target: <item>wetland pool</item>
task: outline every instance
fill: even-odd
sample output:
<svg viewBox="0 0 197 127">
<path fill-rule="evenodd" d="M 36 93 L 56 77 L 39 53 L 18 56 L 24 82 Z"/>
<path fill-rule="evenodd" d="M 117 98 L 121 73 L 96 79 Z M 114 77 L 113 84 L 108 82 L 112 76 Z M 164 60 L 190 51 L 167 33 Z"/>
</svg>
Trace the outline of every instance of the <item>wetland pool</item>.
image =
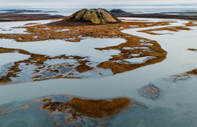
<svg viewBox="0 0 197 127">
<path fill-rule="evenodd" d="M 18 66 L 21 71 L 16 71 L 16 75 L 11 78 L 13 82 L 0 85 L 0 126 L 5 127 L 25 127 L 80 126 L 88 127 L 92 126 L 121 127 L 119 126 L 136 127 L 193 127 L 197 126 L 197 110 L 196 112 L 197 103 L 196 99 L 197 93 L 197 75 L 192 75 L 182 80 L 173 80 L 173 76 L 187 72 L 197 68 L 197 52 L 187 50 L 191 48 L 197 49 L 196 36 L 197 30 L 196 26 L 188 27 L 192 30 L 178 30 L 177 32 L 167 31 L 153 31 L 161 34 L 155 35 L 139 31 L 143 30 L 154 29 L 166 27 L 181 26 L 185 26 L 189 21 L 186 20 L 166 19 L 125 18 L 127 21 L 142 20 L 142 22 L 163 21 L 167 21 L 171 24 L 164 26 L 158 26 L 139 28 L 133 28 L 125 29 L 120 32 L 151 40 L 155 40 L 167 53 L 166 59 L 160 62 L 139 67 L 130 71 L 114 74 L 111 69 L 99 68 L 97 65 L 104 61 L 115 61 L 110 59 L 115 55 L 121 54 L 121 50 L 97 50 L 97 48 L 102 48 L 119 45 L 126 42 L 121 38 L 102 39 L 94 38 L 89 38 L 76 42 L 67 42 L 64 40 L 54 40 L 37 42 L 17 42 L 12 39 L 0 39 L 0 50 L 7 49 L 11 50 L 0 54 L 0 78 L 10 72 L 5 70 L 10 66 L 19 61 Z M 43 105 L 48 102 L 57 102 L 71 105 L 71 101 L 75 96 L 82 100 L 91 99 L 91 103 L 94 100 L 101 100 L 111 104 L 110 100 L 112 100 L 120 97 L 127 98 L 131 100 L 130 106 L 120 108 L 112 115 L 104 117 L 98 117 L 85 113 L 81 113 L 77 108 L 69 107 L 69 109 L 74 109 L 78 113 L 77 118 L 68 116 L 73 112 L 61 110 L 51 112 L 43 109 Z M 38 73 L 44 75 L 44 80 L 34 81 L 32 75 L 37 74 L 36 70 L 37 64 L 32 63 L 30 64 L 24 60 L 30 59 L 29 57 L 35 55 L 50 58 L 41 63 L 44 69 Z M 159 97 L 154 100 L 143 96 L 139 93 L 139 89 L 149 84 L 153 84 L 160 89 Z M 148 59 L 152 60 L 154 56 L 143 56 L 135 55 L 130 58 L 119 62 L 133 64 L 132 62 L 139 64 L 146 63 Z M 82 79 L 72 78 L 64 78 L 50 79 L 57 73 L 47 73 L 55 68 L 61 75 L 72 73 L 79 77 L 83 77 Z M 85 66 L 93 67 L 93 69 L 82 72 L 75 70 L 81 61 L 88 61 Z M 141 43 L 146 44 L 142 46 L 153 46 L 148 43 L 143 41 Z M 133 47 L 125 47 L 125 50 L 133 50 Z M 47 98 L 52 98 L 52 101 L 42 101 Z M 64 57 L 56 57 L 64 54 L 68 55 Z M 70 122 L 67 118 L 71 118 L 75 122 Z M 136 50 L 141 52 L 144 48 Z M 51 46 L 47 49 L 47 43 Z M 79 105 L 85 104 L 80 101 Z"/>
</svg>

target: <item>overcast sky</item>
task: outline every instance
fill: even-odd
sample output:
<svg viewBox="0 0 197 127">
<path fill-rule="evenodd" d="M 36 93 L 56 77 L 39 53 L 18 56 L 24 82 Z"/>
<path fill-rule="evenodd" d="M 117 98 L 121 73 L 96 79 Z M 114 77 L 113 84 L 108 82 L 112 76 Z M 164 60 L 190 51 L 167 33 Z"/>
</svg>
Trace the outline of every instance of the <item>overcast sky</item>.
<svg viewBox="0 0 197 127">
<path fill-rule="evenodd" d="M 27 6 L 52 7 L 58 7 L 56 6 L 63 7 L 77 7 L 89 5 L 96 5 L 100 6 L 105 5 L 103 6 L 110 5 L 126 5 L 130 6 L 135 5 L 172 5 L 197 5 L 197 0 L 0 0 L 0 4 L 1 6 L 6 5 L 6 6 L 11 5 L 23 5 Z"/>
</svg>

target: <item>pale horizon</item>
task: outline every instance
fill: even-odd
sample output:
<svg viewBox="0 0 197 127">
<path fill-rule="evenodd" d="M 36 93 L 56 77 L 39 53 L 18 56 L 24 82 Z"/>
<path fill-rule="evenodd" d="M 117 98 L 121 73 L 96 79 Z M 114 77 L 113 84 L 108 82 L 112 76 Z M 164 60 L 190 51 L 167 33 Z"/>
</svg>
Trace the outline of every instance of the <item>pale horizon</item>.
<svg viewBox="0 0 197 127">
<path fill-rule="evenodd" d="M 0 6 L 5 7 L 13 6 L 17 6 L 22 7 L 22 6 L 29 7 L 37 7 L 48 8 L 65 7 L 69 8 L 74 7 L 84 7 L 91 6 L 95 7 L 118 6 L 131 6 L 136 7 L 145 6 L 150 6 L 154 7 L 161 6 L 166 7 L 164 6 L 174 7 L 185 6 L 190 7 L 197 6 L 197 1 L 195 0 L 168 0 L 164 1 L 160 0 L 138 0 L 140 1 L 132 0 L 124 0 L 120 1 L 116 0 L 108 0 L 107 2 L 104 0 L 99 0 L 99 2 L 94 0 L 83 0 L 83 2 L 80 1 L 82 0 L 66 0 L 68 1 L 62 0 L 58 0 L 54 1 L 50 0 L 36 0 L 32 1 L 22 0 L 0 0 L 1 4 Z"/>
</svg>

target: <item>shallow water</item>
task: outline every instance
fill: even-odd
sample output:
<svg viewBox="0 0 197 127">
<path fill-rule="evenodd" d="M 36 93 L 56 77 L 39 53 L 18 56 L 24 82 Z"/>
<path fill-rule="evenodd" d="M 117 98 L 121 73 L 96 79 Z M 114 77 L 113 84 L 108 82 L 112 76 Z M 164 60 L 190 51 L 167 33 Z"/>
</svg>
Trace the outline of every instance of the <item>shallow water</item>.
<svg viewBox="0 0 197 127">
<path fill-rule="evenodd" d="M 189 48 L 197 48 L 196 39 L 197 27 L 190 27 L 193 29 L 189 31 L 169 32 L 172 34 L 156 35 L 152 35 L 145 33 L 137 32 L 141 30 L 156 28 L 162 28 L 159 26 L 156 27 L 146 28 L 140 28 L 124 30 L 122 32 L 146 38 L 155 40 L 160 44 L 162 48 L 168 52 L 167 57 L 165 60 L 159 63 L 142 67 L 129 72 L 119 74 L 109 77 L 90 79 L 60 79 L 26 83 L 22 83 L 15 85 L 1 86 L 0 91 L 0 104 L 5 104 L 16 101 L 19 103 L 28 100 L 45 96 L 65 94 L 99 99 L 102 98 L 110 98 L 122 96 L 132 98 L 145 104 L 148 108 L 146 109 L 136 108 L 131 112 L 124 111 L 113 117 L 115 118 L 109 120 L 108 126 L 117 126 L 156 127 L 166 127 L 170 126 L 177 127 L 193 127 L 197 126 L 197 110 L 196 112 L 197 102 L 195 96 L 197 96 L 197 92 L 196 91 L 197 87 L 195 84 L 197 81 L 197 77 L 193 76 L 186 80 L 174 82 L 170 80 L 170 76 L 191 70 L 197 68 L 197 53 L 186 50 Z M 137 92 L 141 87 L 149 84 L 149 82 L 160 88 L 162 92 L 158 100 L 151 100 L 143 97 Z M 5 116 L 0 117 L 0 121 L 3 120 L 4 126 L 11 126 L 6 124 L 10 122 L 15 115 L 17 115 L 22 112 L 14 112 L 5 117 Z M 12 40 L 5 40 L 10 41 L 10 45 L 4 42 L 0 43 L 0 46 L 10 48 L 17 48 L 19 42 L 15 42 Z M 48 55 L 61 55 L 59 54 L 48 54 L 49 50 L 43 53 L 40 49 L 35 52 L 34 48 L 30 48 L 24 47 L 24 49 L 36 53 Z M 183 20 L 169 20 L 172 21 L 177 21 L 177 23 L 173 23 L 169 26 L 182 26 L 189 21 Z M 89 40 L 94 41 L 99 45 L 90 45 L 91 48 L 103 46 L 103 44 L 100 45 L 99 40 L 91 39 Z M 38 116 L 40 112 L 34 112 L 36 109 L 28 111 L 33 113 L 30 117 Z M 117 44 L 115 39 L 111 39 L 111 41 L 115 41 L 115 46 L 125 41 L 117 39 Z M 33 118 L 25 117 L 23 122 L 27 121 L 35 122 L 31 119 L 38 120 Z M 29 42 L 24 44 L 22 43 L 18 48 L 22 48 L 23 46 L 36 42 Z M 51 122 L 44 119 L 40 121 L 46 125 Z M 81 52 L 77 54 L 83 54 L 87 56 L 88 52 L 79 51 Z M 53 64 L 53 61 L 48 61 L 47 64 Z M 138 20 L 146 20 L 148 19 L 138 18 Z M 26 112 L 25 116 L 29 116 L 30 115 Z M 24 55 L 22 58 L 16 60 L 24 59 Z M 66 44 L 71 42 L 63 42 Z M 98 60 L 96 56 L 94 60 Z M 109 70 L 102 70 L 110 72 Z M 71 52 L 70 55 L 75 53 Z M 114 53 L 113 51 L 109 56 Z M 59 51 L 63 52 L 63 49 Z M 88 72 L 86 76 L 89 76 Z M 105 56 L 109 53 L 103 55 Z M 29 126 L 34 126 L 30 124 Z"/>
<path fill-rule="evenodd" d="M 40 41 L 23 43 L 17 42 L 13 40 L 1 39 L 0 42 L 0 47 L 6 48 L 19 49 L 25 50 L 31 53 L 39 54 L 43 55 L 52 56 L 52 57 L 61 55 L 65 54 L 69 56 L 80 56 L 85 57 L 83 56 L 88 56 L 91 61 L 98 62 L 108 60 L 112 55 L 116 55 L 120 52 L 117 50 L 111 50 L 103 51 L 95 50 L 95 48 L 101 48 L 119 45 L 126 41 L 123 39 L 99 39 L 89 38 L 76 43 L 72 43 L 67 41 L 61 40 L 56 40 Z M 39 46 L 38 44 L 39 42 Z"/>
<path fill-rule="evenodd" d="M 15 33 L 15 34 L 19 33 L 17 34 L 28 34 L 28 31 L 27 33 L 25 28 L 22 27 L 24 27 L 30 23 L 33 23 L 33 25 L 38 24 L 44 24 L 49 23 L 53 21 L 59 21 L 57 20 L 39 20 L 41 21 L 37 20 L 39 21 L 26 21 L 10 22 L 1 22 L 0 25 L 0 33 L 2 33 L 7 34 L 5 33 L 11 34 Z"/>
<path fill-rule="evenodd" d="M 0 56 L 1 60 L 0 58 L 0 67 L 3 65 L 13 62 L 27 59 L 31 56 L 27 55 L 25 55 L 17 53 L 1 53 Z"/>
</svg>

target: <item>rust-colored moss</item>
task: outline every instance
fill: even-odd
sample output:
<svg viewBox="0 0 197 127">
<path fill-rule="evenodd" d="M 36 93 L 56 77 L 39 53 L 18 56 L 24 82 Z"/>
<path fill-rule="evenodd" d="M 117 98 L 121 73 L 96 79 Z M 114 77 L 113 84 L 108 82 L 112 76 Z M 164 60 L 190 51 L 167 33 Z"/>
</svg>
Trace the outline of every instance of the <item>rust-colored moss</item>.
<svg viewBox="0 0 197 127">
<path fill-rule="evenodd" d="M 183 26 L 174 26 L 170 27 L 166 27 L 153 29 L 143 30 L 142 30 L 138 32 L 142 32 L 154 35 L 163 35 L 160 33 L 153 33 L 156 31 L 161 31 L 165 30 L 168 31 L 177 32 L 181 30 L 192 30 L 190 28 Z"/>
<path fill-rule="evenodd" d="M 89 37 L 98 38 L 122 38 L 126 40 L 126 42 L 121 44 L 117 46 L 106 47 L 102 48 L 97 48 L 94 50 L 109 50 L 114 49 L 120 51 L 120 54 L 112 56 L 110 60 L 99 63 L 97 67 L 107 69 L 111 69 L 114 74 L 120 73 L 138 68 L 149 64 L 153 64 L 161 61 L 165 59 L 167 53 L 160 46 L 156 41 L 154 41 L 139 37 L 128 34 L 122 33 L 121 30 L 131 28 L 132 25 L 136 25 L 140 28 L 141 27 L 157 26 L 161 25 L 161 26 L 170 24 L 168 22 L 122 22 L 122 23 L 103 25 L 96 25 L 76 26 L 70 27 L 72 26 L 54 26 L 46 25 L 24 26 L 29 34 L 0 34 L 0 38 L 10 39 L 14 39 L 19 42 L 38 41 L 46 40 L 61 39 L 75 43 L 79 42 L 81 40 Z M 19 73 L 22 73 L 22 70 L 18 68 L 20 64 L 23 63 L 37 66 L 32 77 L 33 81 L 37 81 L 50 79 L 61 78 L 75 78 L 79 79 L 84 77 L 82 76 L 77 78 L 74 72 L 71 72 L 65 76 L 58 74 L 60 72 L 56 69 L 51 70 L 48 68 L 50 71 L 56 73 L 53 77 L 40 78 L 41 76 L 40 72 L 44 69 L 46 70 L 44 63 L 45 61 L 59 58 L 60 59 L 67 59 L 71 58 L 77 60 L 79 65 L 68 65 L 68 67 L 72 67 L 75 71 L 82 73 L 83 72 L 89 71 L 95 68 L 89 66 L 85 64 L 92 61 L 83 60 L 86 57 L 78 56 L 68 56 L 64 55 L 52 57 L 36 54 L 31 53 L 24 50 L 18 49 L 0 48 L 0 53 L 7 53 L 16 51 L 22 54 L 30 55 L 30 58 L 26 60 L 15 62 L 13 66 L 9 67 L 8 74 L 2 77 L 0 77 L 1 83 L 10 82 L 12 77 L 17 77 Z M 147 61 L 142 64 L 132 64 L 123 62 L 121 63 L 114 62 L 114 60 L 121 60 L 135 58 L 129 54 L 140 54 L 139 58 L 140 57 L 147 56 L 153 56 L 156 58 Z M 124 50 L 124 47 L 146 47 L 151 49 L 147 51 L 143 51 L 139 49 L 129 50 Z M 143 40 L 142 39 L 146 41 L 153 45 L 151 46 L 145 45 L 139 40 Z M 60 31 L 65 29 L 69 29 L 69 31 Z"/>
<path fill-rule="evenodd" d="M 197 23 L 193 21 L 189 21 L 189 22 L 184 25 L 186 26 L 190 26 L 188 27 L 193 26 L 197 26 Z"/>
<path fill-rule="evenodd" d="M 49 110 L 49 111 L 53 112 L 57 110 L 58 111 L 64 113 L 71 113 L 74 119 L 75 118 L 82 116 L 87 116 L 93 118 L 101 118 L 114 115 L 120 112 L 126 108 L 130 105 L 134 104 L 134 102 L 128 98 L 117 98 L 110 100 L 97 100 L 87 99 L 83 99 L 76 97 L 74 97 L 69 101 L 65 103 L 61 102 L 49 102 L 43 105 L 43 109 Z"/>
<path fill-rule="evenodd" d="M 190 76 L 191 75 L 197 75 L 197 69 L 195 69 L 181 74 L 175 75 L 173 76 L 173 80 L 171 81 L 173 81 L 176 82 L 174 81 L 184 80 L 188 79 Z"/>
<path fill-rule="evenodd" d="M 192 51 L 197 51 L 197 49 L 190 48 L 187 50 Z"/>
<path fill-rule="evenodd" d="M 44 102 L 51 102 L 53 100 L 49 98 L 45 98 L 41 100 Z"/>
</svg>

